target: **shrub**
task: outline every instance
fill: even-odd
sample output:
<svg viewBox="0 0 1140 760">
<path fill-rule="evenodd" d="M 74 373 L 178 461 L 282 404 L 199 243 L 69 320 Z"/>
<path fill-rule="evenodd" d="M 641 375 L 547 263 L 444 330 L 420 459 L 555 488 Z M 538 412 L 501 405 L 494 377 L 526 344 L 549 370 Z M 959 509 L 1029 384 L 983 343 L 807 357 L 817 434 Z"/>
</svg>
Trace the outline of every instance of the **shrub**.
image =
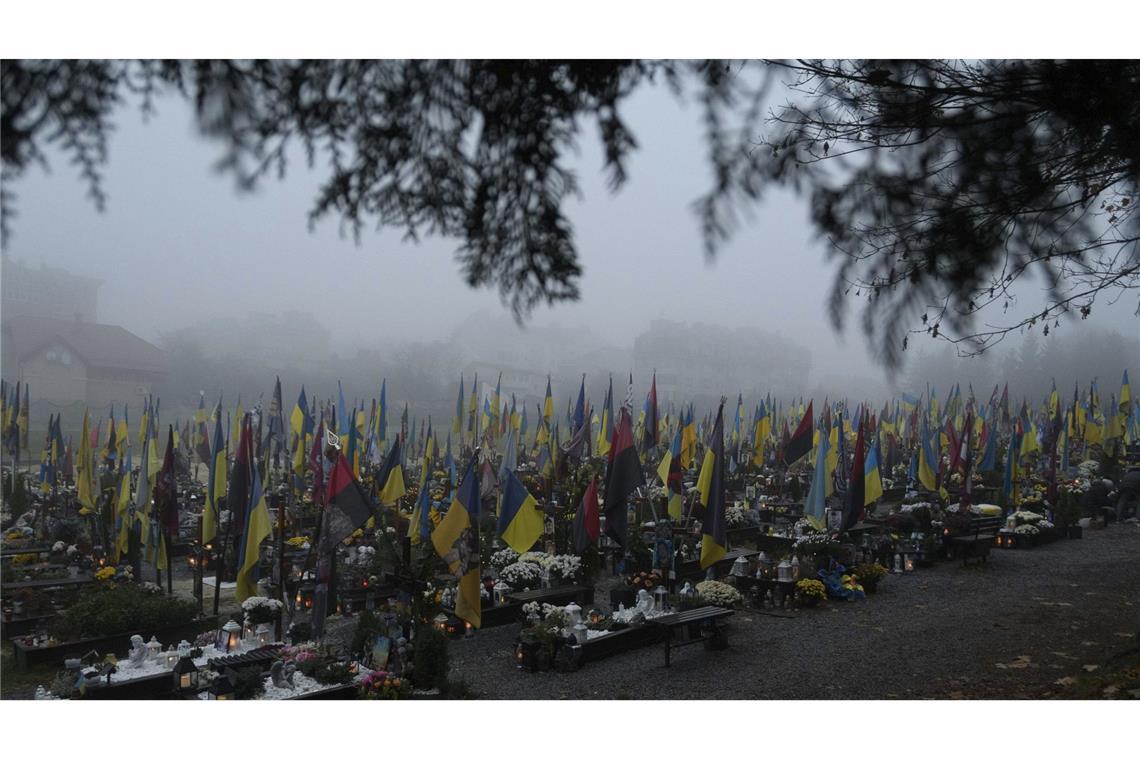
<svg viewBox="0 0 1140 760">
<path fill-rule="evenodd" d="M 384 632 L 381 622 L 373 612 L 366 610 L 359 615 L 351 646 L 351 652 L 358 654 L 365 654 L 371 651 L 373 642 L 376 636 Z"/>
<path fill-rule="evenodd" d="M 448 641 L 445 634 L 428 625 L 424 625 L 417 628 L 415 639 L 412 680 L 415 687 L 424 689 L 435 688 L 445 689 L 447 685 L 448 667 Z"/>
<path fill-rule="evenodd" d="M 238 700 L 248 700 L 255 699 L 265 692 L 265 677 L 259 668 L 250 667 L 232 671 L 230 677 L 234 687 L 234 697 Z"/>
<path fill-rule="evenodd" d="M 136 631 L 153 631 L 164 628 L 188 624 L 197 617 L 197 606 L 194 602 L 145 590 L 133 585 L 121 585 L 111 588 L 100 588 L 80 600 L 55 620 L 50 629 L 55 638 L 65 641 L 81 638 L 108 636 Z"/>
</svg>

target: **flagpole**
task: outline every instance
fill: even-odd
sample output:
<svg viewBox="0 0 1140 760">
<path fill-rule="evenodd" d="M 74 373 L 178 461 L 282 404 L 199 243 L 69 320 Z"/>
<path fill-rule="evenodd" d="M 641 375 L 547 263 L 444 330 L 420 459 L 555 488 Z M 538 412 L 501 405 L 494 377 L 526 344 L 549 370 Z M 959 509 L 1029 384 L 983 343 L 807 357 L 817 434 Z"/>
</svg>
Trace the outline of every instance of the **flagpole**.
<svg viewBox="0 0 1140 760">
<path fill-rule="evenodd" d="M 290 486 L 284 496 L 278 494 L 278 580 L 278 597 L 284 606 L 285 600 L 285 537 L 286 501 L 290 496 L 292 490 Z M 278 616 L 276 622 L 276 637 L 278 641 L 283 640 L 283 616 Z"/>
<path fill-rule="evenodd" d="M 229 539 L 230 526 L 233 521 L 233 514 L 229 507 L 227 494 L 226 504 L 228 512 L 230 510 L 230 520 L 227 522 L 220 542 L 215 538 L 216 543 L 218 543 L 219 548 L 215 553 L 215 588 L 213 604 L 213 614 L 216 618 L 219 612 L 220 596 L 220 588 L 222 581 L 225 557 L 225 549 Z M 218 512 L 218 519 L 221 520 L 221 510 L 219 507 Z M 226 456 L 228 461 L 228 446 Z"/>
</svg>

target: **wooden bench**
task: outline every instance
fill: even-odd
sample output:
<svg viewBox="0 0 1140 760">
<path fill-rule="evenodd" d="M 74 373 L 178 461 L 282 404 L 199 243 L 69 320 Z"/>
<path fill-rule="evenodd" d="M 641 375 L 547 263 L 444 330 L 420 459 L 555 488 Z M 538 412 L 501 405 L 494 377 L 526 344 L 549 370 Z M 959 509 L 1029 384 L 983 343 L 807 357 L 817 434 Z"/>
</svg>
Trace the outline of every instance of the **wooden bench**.
<svg viewBox="0 0 1140 760">
<path fill-rule="evenodd" d="M 948 536 L 948 543 L 955 557 L 961 556 L 964 566 L 968 565 L 969 559 L 980 559 L 983 564 L 987 562 L 988 556 L 995 540 L 996 533 L 1001 527 L 1004 520 L 1000 517 L 980 517 L 976 516 L 971 518 L 970 532 L 963 534 Z"/>
<path fill-rule="evenodd" d="M 718 621 L 733 614 L 732 610 L 714 606 L 706 606 L 649 619 L 646 624 L 660 630 L 660 637 L 664 643 L 666 668 L 671 665 L 671 653 L 672 649 L 706 641 L 727 646 L 727 638 Z"/>
<path fill-rule="evenodd" d="M 25 554 L 34 554 L 38 556 L 51 553 L 51 544 L 42 544 L 30 545 L 22 547 L 5 544 L 0 551 L 0 558 L 8 559 Z"/>
</svg>

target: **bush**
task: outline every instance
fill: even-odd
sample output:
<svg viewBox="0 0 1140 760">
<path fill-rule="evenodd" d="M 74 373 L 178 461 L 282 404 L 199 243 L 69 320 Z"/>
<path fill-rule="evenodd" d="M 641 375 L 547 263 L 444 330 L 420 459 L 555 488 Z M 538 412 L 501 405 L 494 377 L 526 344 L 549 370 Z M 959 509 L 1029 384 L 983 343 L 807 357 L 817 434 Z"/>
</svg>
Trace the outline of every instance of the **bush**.
<svg viewBox="0 0 1140 760">
<path fill-rule="evenodd" d="M 375 636 L 385 632 L 380 621 L 373 612 L 366 610 L 359 615 L 351 646 L 351 652 L 355 654 L 366 654 L 371 652 Z"/>
<path fill-rule="evenodd" d="M 231 678 L 234 688 L 234 697 L 238 700 L 249 700 L 258 698 L 265 691 L 265 676 L 258 667 L 249 667 L 233 671 Z M 218 677 L 228 677 L 223 675 Z"/>
<path fill-rule="evenodd" d="M 291 644 L 295 645 L 304 642 L 312 640 L 312 627 L 310 623 L 305 621 L 298 621 L 291 624 L 288 630 L 287 634 Z"/>
<path fill-rule="evenodd" d="M 61 641 L 83 638 L 108 636 L 136 631 L 149 632 L 164 628 L 188 624 L 197 617 L 197 605 L 191 601 L 144 590 L 134 585 L 121 585 L 111 588 L 100 588 L 78 601 L 52 623 L 51 633 Z"/>
<path fill-rule="evenodd" d="M 417 628 L 415 639 L 412 680 L 415 687 L 424 689 L 437 688 L 443 689 L 447 688 L 448 665 L 448 641 L 445 634 L 428 625 L 423 625 Z"/>
</svg>

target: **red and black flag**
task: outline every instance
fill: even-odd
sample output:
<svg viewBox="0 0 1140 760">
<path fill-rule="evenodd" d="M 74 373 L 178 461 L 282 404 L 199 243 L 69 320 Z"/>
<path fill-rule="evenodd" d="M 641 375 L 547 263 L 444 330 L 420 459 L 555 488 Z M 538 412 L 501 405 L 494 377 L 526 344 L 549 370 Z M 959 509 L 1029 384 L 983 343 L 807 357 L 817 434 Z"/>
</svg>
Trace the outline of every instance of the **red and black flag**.
<svg viewBox="0 0 1140 760">
<path fill-rule="evenodd" d="M 308 467 L 313 474 L 312 495 L 314 499 L 320 494 L 324 493 L 324 459 L 323 448 L 325 441 L 324 417 L 323 412 L 321 417 L 309 456 Z"/>
<path fill-rule="evenodd" d="M 226 498 L 227 507 L 232 517 L 230 536 L 242 536 L 244 531 L 244 515 L 250 498 L 251 480 L 250 468 L 253 457 L 252 433 L 250 423 L 250 415 L 245 413 L 241 422 L 240 439 L 229 481 Z"/>
<path fill-rule="evenodd" d="M 646 399 L 644 410 L 644 425 L 642 447 L 642 451 L 649 451 L 656 448 L 659 442 L 658 437 L 658 404 L 655 372 L 654 370 L 651 386 Z"/>
<path fill-rule="evenodd" d="M 599 504 L 597 490 L 597 477 L 591 477 L 591 481 L 576 512 L 573 525 L 576 553 L 581 555 L 592 545 L 597 541 L 600 531 Z"/>
<path fill-rule="evenodd" d="M 957 433 L 954 428 L 952 419 L 948 416 L 944 427 L 944 431 L 948 440 L 948 471 L 953 472 L 957 471 L 961 462 L 961 441 Z M 964 437 L 968 432 L 964 427 L 963 432 Z"/>
<path fill-rule="evenodd" d="M 627 499 L 637 488 L 644 485 L 644 478 L 639 457 L 633 443 L 632 426 L 629 409 L 623 405 L 618 423 L 615 429 L 607 467 L 604 512 L 606 519 L 606 533 L 624 549 L 628 542 L 627 534 L 628 526 Z"/>
<path fill-rule="evenodd" d="M 162 465 L 157 475 L 154 491 L 154 500 L 159 517 L 163 532 L 168 536 L 177 536 L 179 525 L 177 490 L 175 472 L 173 426 L 169 426 L 168 439 Z"/>
<path fill-rule="evenodd" d="M 847 492 L 847 500 L 844 506 L 843 519 L 841 532 L 847 531 L 857 523 L 863 515 L 866 489 L 864 443 L 864 421 L 860 418 L 855 447 L 854 457 Z"/>
<path fill-rule="evenodd" d="M 801 421 L 793 434 L 789 439 L 784 448 L 784 465 L 790 466 L 808 454 L 812 448 L 814 432 L 813 402 L 809 401 L 807 408 Z"/>
<path fill-rule="evenodd" d="M 363 488 L 356 480 L 343 453 L 338 453 L 336 462 L 329 477 L 326 495 L 326 506 L 324 512 L 324 522 L 321 533 L 321 546 L 323 551 L 330 551 L 362 525 L 372 516 L 371 502 Z"/>
</svg>

